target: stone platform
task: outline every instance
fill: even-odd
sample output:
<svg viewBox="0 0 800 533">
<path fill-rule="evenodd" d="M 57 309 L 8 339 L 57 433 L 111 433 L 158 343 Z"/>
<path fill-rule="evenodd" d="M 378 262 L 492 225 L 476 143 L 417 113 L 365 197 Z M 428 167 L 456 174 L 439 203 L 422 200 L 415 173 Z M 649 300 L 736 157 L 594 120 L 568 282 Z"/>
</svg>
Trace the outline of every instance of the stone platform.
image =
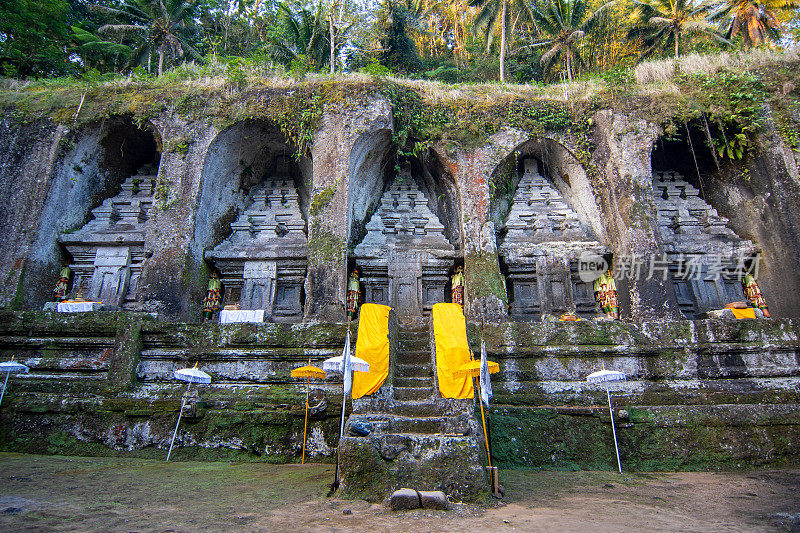
<svg viewBox="0 0 800 533">
<path fill-rule="evenodd" d="M 475 500 L 485 496 L 488 489 L 485 476 L 480 465 L 478 425 L 474 416 L 474 401 L 441 398 L 435 385 L 429 326 L 424 325 L 401 325 L 397 333 L 397 350 L 393 360 L 392 382 L 385 384 L 379 395 L 356 400 L 347 424 L 348 429 L 355 424 L 373 428 L 368 436 L 358 437 L 349 431 L 340 448 L 341 489 L 343 494 L 375 501 L 381 500 L 397 489 L 408 486 L 421 490 L 442 490 L 452 499 Z"/>
<path fill-rule="evenodd" d="M 495 397 L 487 413 L 494 463 L 500 467 L 614 469 L 616 465 L 605 389 L 585 382 L 585 376 L 603 366 L 626 372 L 628 381 L 613 388 L 612 399 L 624 470 L 710 469 L 800 465 L 800 323 L 789 319 L 724 321 L 718 320 L 595 323 L 587 321 L 567 323 L 509 322 L 487 325 L 484 330 L 490 359 L 499 362 L 500 372 L 492 376 Z M 171 378 L 174 369 L 195 364 L 212 374 L 212 383 L 198 388 L 203 405 L 196 417 L 181 424 L 173 454 L 176 459 L 299 462 L 302 445 L 305 385 L 290 378 L 290 369 L 340 354 L 347 328 L 345 324 L 186 324 L 162 322 L 135 313 L 55 313 L 0 310 L 0 360 L 14 359 L 31 367 L 30 375 L 12 375 L 0 409 L 0 450 L 21 452 L 165 458 L 185 387 Z M 436 400 L 430 356 L 423 331 L 401 333 L 393 352 L 392 381 L 373 398 L 357 402 L 350 422 L 365 419 L 374 425 L 369 437 L 348 437 L 343 444 L 343 459 L 356 474 L 343 473 L 343 489 L 354 497 L 381 498 L 397 480 L 415 479 L 417 489 L 444 487 L 449 493 L 471 498 L 463 487 L 481 487 L 480 464 L 485 458 L 471 403 Z M 342 382 L 334 377 L 311 385 L 323 392 L 328 407 L 310 417 L 306 459 L 335 462 Z M 468 337 L 473 350 L 479 346 L 479 325 L 468 324 Z M 451 461 L 465 458 L 475 470 L 454 471 Z M 414 469 L 432 456 L 442 460 L 427 462 L 428 480 Z"/>
</svg>

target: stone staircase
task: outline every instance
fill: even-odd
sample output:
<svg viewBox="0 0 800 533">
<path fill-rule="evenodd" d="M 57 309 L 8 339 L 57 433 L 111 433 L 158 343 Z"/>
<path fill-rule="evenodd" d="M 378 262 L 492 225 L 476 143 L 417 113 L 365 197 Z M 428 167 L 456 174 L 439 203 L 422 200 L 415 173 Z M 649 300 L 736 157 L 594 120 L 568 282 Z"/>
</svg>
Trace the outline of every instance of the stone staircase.
<svg viewBox="0 0 800 533">
<path fill-rule="evenodd" d="M 346 435 L 342 442 L 340 462 L 342 491 L 346 494 L 372 500 L 381 500 L 397 488 L 408 486 L 420 490 L 442 490 L 453 499 L 475 500 L 486 491 L 486 481 L 480 466 L 478 441 L 479 435 L 472 400 L 442 399 L 435 385 L 430 336 L 428 325 L 400 324 L 397 333 L 397 353 L 390 354 L 391 376 L 378 393 L 355 401 L 352 413 L 347 422 Z M 368 436 L 358 438 L 350 428 L 356 424 L 372 428 Z"/>
</svg>

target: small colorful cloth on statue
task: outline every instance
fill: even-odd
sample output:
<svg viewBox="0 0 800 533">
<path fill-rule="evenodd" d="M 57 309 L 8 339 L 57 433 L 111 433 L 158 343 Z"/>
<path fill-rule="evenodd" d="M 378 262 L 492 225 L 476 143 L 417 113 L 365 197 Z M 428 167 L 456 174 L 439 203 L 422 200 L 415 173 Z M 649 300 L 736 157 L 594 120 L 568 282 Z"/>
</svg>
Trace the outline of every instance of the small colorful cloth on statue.
<svg viewBox="0 0 800 533">
<path fill-rule="evenodd" d="M 67 293 L 68 287 L 71 271 L 69 267 L 64 267 L 60 272 L 60 277 L 54 290 L 55 295 L 56 299 L 63 299 Z"/>
<path fill-rule="evenodd" d="M 601 307 L 603 312 L 610 317 L 615 319 L 619 319 L 619 307 L 615 282 L 610 272 L 606 272 L 594 281 L 593 287 L 596 300 Z"/>
<path fill-rule="evenodd" d="M 357 269 L 354 269 L 350 275 L 348 280 L 347 295 L 347 313 L 350 318 L 355 318 L 359 300 L 360 292 L 360 283 Z"/>
<path fill-rule="evenodd" d="M 209 280 L 207 296 L 204 301 L 204 307 L 203 311 L 208 315 L 209 319 L 213 313 L 219 310 L 221 305 L 221 297 L 222 283 L 218 278 L 213 277 Z"/>
<path fill-rule="evenodd" d="M 452 302 L 462 306 L 463 308 L 464 298 L 464 277 L 462 267 L 459 266 L 451 279 L 451 298 Z"/>
<path fill-rule="evenodd" d="M 770 318 L 770 316 L 766 302 L 757 283 L 752 275 L 746 274 L 742 280 L 742 285 L 744 292 L 752 307 L 755 307 L 761 310 L 766 318 Z"/>
</svg>

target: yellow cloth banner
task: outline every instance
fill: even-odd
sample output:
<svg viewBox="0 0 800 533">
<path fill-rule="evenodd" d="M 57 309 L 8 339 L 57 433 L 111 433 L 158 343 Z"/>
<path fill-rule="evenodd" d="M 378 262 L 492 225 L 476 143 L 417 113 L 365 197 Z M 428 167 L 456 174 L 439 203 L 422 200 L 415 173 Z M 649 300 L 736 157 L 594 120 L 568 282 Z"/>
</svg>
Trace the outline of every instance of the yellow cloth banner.
<svg viewBox="0 0 800 533">
<path fill-rule="evenodd" d="M 740 309 L 732 308 L 731 310 L 737 319 L 755 319 L 756 317 L 754 308 Z"/>
<path fill-rule="evenodd" d="M 433 318 L 436 354 L 437 377 L 441 394 L 445 398 L 470 399 L 474 397 L 474 391 L 472 379 L 469 375 L 465 375 L 456 377 L 453 372 L 469 362 L 471 358 L 471 352 L 467 341 L 465 320 L 461 306 L 453 303 L 438 303 L 433 306 Z"/>
<path fill-rule="evenodd" d="M 389 341 L 388 320 L 391 307 L 377 304 L 366 303 L 361 306 L 355 355 L 364 360 L 370 365 L 369 372 L 353 372 L 352 397 L 355 399 L 375 393 L 384 382 L 388 375 L 389 367 Z"/>
</svg>

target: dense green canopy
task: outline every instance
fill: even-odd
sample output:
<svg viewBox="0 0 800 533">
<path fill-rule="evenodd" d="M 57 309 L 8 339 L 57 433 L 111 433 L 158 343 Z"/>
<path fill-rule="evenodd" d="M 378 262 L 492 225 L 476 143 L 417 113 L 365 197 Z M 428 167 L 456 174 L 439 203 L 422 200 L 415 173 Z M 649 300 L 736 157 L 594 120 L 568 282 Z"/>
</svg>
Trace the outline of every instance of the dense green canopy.
<svg viewBox="0 0 800 533">
<path fill-rule="evenodd" d="M 512 81 L 533 82 L 584 77 L 629 67 L 642 58 L 663 58 L 697 52 L 794 44 L 798 9 L 794 0 L 489 0 L 129 0 L 1 0 L 0 5 L 0 76 L 34 78 L 70 75 L 95 77 L 110 74 L 158 75 L 187 61 L 202 64 L 211 58 L 229 65 L 256 64 L 266 70 L 295 73 L 364 70 L 373 74 L 394 74 L 452 82 Z"/>
</svg>

